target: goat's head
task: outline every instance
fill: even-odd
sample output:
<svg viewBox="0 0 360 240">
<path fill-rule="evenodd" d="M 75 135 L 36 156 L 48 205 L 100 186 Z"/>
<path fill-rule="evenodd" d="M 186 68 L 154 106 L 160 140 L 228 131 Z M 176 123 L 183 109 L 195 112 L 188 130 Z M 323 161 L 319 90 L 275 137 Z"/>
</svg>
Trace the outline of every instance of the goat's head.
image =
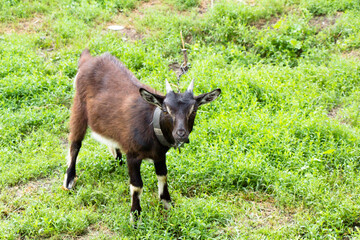
<svg viewBox="0 0 360 240">
<path fill-rule="evenodd" d="M 194 84 L 193 79 L 187 89 L 184 93 L 175 93 L 172 89 L 169 83 L 166 80 L 166 96 L 162 96 L 148 92 L 148 91 L 142 88 L 140 89 L 140 93 L 143 99 L 149 103 L 154 105 L 158 107 L 162 110 L 167 123 L 171 125 L 172 135 L 177 145 L 188 141 L 189 134 L 192 130 L 196 114 L 198 107 L 202 105 L 210 102 L 216 99 L 220 95 L 221 91 L 220 89 L 216 89 L 210 92 L 196 96 L 193 95 L 193 88 Z"/>
</svg>

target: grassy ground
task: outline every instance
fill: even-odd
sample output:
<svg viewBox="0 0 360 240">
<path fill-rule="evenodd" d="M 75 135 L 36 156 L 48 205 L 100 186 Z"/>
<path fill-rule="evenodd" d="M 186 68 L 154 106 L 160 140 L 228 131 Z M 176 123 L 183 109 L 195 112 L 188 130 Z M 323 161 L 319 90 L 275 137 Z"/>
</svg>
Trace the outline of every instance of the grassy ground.
<svg viewBox="0 0 360 240">
<path fill-rule="evenodd" d="M 78 1 L 42 0 L 34 1 L 4 0 L 0 5 L 0 239 L 35 239 L 49 237 L 53 239 L 204 239 L 208 238 L 229 239 L 343 239 L 360 238 L 360 180 L 359 176 L 360 140 L 359 118 L 360 88 L 360 2 L 353 0 L 243 0 L 213 1 L 187 0 L 98 0 Z M 157 198 L 157 182 L 153 166 L 145 161 L 142 166 L 144 184 L 142 225 L 136 230 L 129 225 L 130 198 L 126 166 L 119 167 L 109 154 L 106 147 L 87 137 L 79 154 L 78 171 L 79 177 L 75 191 L 65 192 L 60 189 L 65 171 L 69 112 L 73 91 L 72 82 L 75 75 L 80 52 L 88 47 L 95 56 L 108 51 L 123 61 L 141 81 L 164 92 L 165 79 L 176 85 L 176 76 L 169 68 L 169 64 L 182 61 L 180 31 L 184 34 L 192 68 L 180 81 L 183 90 L 194 77 L 196 95 L 218 87 L 222 89 L 222 97 L 199 111 L 191 141 L 180 154 L 172 149 L 168 155 L 169 187 L 176 206 L 169 211 L 164 211 Z M 108 30 L 107 26 L 116 24 L 127 27 L 117 32 Z"/>
</svg>

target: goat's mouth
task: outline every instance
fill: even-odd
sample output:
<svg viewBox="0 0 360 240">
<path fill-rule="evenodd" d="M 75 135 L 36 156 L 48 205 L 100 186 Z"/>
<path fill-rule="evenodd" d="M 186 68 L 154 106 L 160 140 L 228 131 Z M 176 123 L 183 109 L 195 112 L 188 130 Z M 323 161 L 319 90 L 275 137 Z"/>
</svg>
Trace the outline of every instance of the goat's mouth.
<svg viewBox="0 0 360 240">
<path fill-rule="evenodd" d="M 186 143 L 189 143 L 189 138 L 187 137 L 183 137 L 181 138 L 175 138 L 175 144 L 178 146 L 182 145 Z"/>
</svg>

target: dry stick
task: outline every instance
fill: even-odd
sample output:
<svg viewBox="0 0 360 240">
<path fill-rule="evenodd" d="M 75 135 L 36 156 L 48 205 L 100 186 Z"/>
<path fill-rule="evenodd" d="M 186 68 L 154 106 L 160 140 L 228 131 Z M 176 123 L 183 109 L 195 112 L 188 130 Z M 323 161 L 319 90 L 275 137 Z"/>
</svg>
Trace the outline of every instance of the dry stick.
<svg viewBox="0 0 360 240">
<path fill-rule="evenodd" d="M 185 44 L 183 38 L 182 31 L 180 31 L 181 38 L 183 49 L 182 47 L 182 51 L 184 56 L 184 66 L 188 65 L 187 64 L 188 59 L 187 58 L 187 49 L 185 49 Z"/>
<path fill-rule="evenodd" d="M 181 76 L 187 71 L 187 64 L 188 60 L 187 55 L 187 49 L 185 49 L 185 45 L 182 33 L 182 31 L 180 31 L 181 40 L 182 42 L 182 46 L 183 48 L 181 49 L 183 53 L 184 57 L 184 61 L 182 65 L 181 63 L 180 70 L 181 68 L 181 72 L 178 78 L 178 92 L 180 92 L 180 86 L 179 88 L 180 84 L 179 81 Z"/>
<path fill-rule="evenodd" d="M 182 31 L 180 31 L 181 38 L 183 49 L 185 48 L 184 43 L 183 36 L 182 35 Z"/>
</svg>

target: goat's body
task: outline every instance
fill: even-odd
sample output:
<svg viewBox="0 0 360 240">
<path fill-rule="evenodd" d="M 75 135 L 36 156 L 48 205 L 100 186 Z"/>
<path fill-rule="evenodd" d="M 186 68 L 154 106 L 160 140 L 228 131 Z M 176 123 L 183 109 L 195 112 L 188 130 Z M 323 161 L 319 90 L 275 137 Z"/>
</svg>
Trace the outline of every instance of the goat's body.
<svg viewBox="0 0 360 240">
<path fill-rule="evenodd" d="M 76 160 L 88 126 L 91 128 L 92 134 L 95 139 L 109 146 L 111 152 L 115 158 L 121 161 L 122 153 L 127 154 L 127 163 L 130 179 L 130 190 L 132 203 L 131 210 L 132 216 L 141 213 L 140 198 L 143 185 L 140 172 L 140 166 L 143 159 L 149 159 L 153 160 L 158 181 L 159 196 L 163 203 L 165 208 L 169 208 L 171 199 L 168 190 L 167 181 L 166 153 L 173 144 L 181 144 L 188 141 L 188 136 L 192 129 L 198 106 L 213 100 L 220 94 L 220 89 L 193 98 L 192 87 L 183 94 L 179 94 L 169 91 L 164 97 L 151 88 L 143 84 L 119 61 L 108 53 L 98 57 L 92 57 L 87 49 L 81 55 L 79 62 L 78 72 L 75 78 L 74 85 L 76 89 L 70 120 L 70 130 L 69 139 L 70 143 L 68 166 L 64 181 L 64 189 L 73 189 L 76 173 Z M 163 109 L 158 119 L 162 134 L 162 141 L 166 138 L 167 146 L 161 144 L 155 134 L 153 126 L 153 117 L 156 106 Z M 167 90 L 171 88 L 167 82 Z"/>
</svg>

